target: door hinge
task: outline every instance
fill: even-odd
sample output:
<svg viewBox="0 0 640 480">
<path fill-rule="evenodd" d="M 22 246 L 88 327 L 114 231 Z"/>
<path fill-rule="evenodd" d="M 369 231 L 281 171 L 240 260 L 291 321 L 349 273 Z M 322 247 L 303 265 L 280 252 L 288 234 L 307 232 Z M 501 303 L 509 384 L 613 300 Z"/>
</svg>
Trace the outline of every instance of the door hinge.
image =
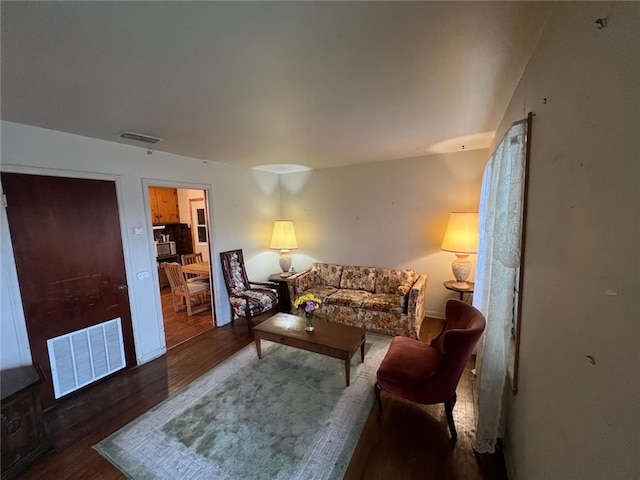
<svg viewBox="0 0 640 480">
<path fill-rule="evenodd" d="M 2 203 L 3 207 L 7 208 L 8 206 L 8 204 L 6 194 L 2 194 Z"/>
</svg>

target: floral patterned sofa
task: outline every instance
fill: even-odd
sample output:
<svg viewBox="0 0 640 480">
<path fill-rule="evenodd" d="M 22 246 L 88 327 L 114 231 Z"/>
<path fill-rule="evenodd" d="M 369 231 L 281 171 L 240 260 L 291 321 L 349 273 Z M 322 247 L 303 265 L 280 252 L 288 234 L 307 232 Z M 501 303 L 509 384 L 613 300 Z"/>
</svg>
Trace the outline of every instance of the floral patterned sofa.
<svg viewBox="0 0 640 480">
<path fill-rule="evenodd" d="M 395 336 L 404 336 L 416 339 L 424 317 L 424 308 L 427 274 L 419 274 L 410 269 L 402 270 L 320 263 L 313 263 L 310 269 L 292 276 L 287 279 L 290 296 L 292 302 L 302 294 L 311 293 L 323 300 L 321 306 L 315 313 L 315 317 L 331 321 L 356 326 L 364 327 L 369 331 Z"/>
</svg>

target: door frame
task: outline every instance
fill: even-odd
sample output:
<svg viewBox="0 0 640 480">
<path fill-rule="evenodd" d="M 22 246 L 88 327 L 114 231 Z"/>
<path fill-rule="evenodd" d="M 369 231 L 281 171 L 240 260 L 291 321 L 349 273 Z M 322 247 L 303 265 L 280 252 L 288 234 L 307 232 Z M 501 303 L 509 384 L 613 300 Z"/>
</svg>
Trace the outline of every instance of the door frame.
<svg viewBox="0 0 640 480">
<path fill-rule="evenodd" d="M 135 313 L 138 307 L 135 295 L 131 295 L 131 286 L 135 284 L 135 277 L 128 267 L 131 261 L 130 243 L 126 234 L 124 199 L 121 175 L 61 169 L 54 169 L 43 167 L 30 167 L 7 164 L 2 164 L 0 168 L 2 172 L 93 180 L 114 181 L 118 210 L 126 280 L 129 287 L 129 310 L 132 326 L 136 365 L 143 363 L 141 358 L 139 345 L 140 339 L 139 335 L 140 329 Z M 8 273 L 7 278 L 14 280 L 7 287 L 9 298 L 14 315 L 14 327 L 16 331 L 16 336 L 19 340 L 24 341 L 29 351 L 20 350 L 20 357 L 25 363 L 32 364 L 31 348 L 28 336 L 26 321 L 22 304 L 22 295 L 17 276 L 17 271 L 6 211 L 2 212 L 2 253 L 3 257 L 2 268 Z"/>
<path fill-rule="evenodd" d="M 182 189 L 201 190 L 205 191 L 205 201 L 207 209 L 207 216 L 209 236 L 209 252 L 211 273 L 210 278 L 213 295 L 213 311 L 214 316 L 213 327 L 217 327 L 216 318 L 221 318 L 220 303 L 217 299 L 221 298 L 220 283 L 217 278 L 216 272 L 221 271 L 218 261 L 213 254 L 212 248 L 216 240 L 213 219 L 213 208 L 211 191 L 212 185 L 147 178 L 142 178 L 142 188 L 146 227 L 147 232 L 151 232 L 153 232 L 153 223 L 151 219 L 151 206 L 149 194 L 149 187 L 164 187 Z M 160 288 L 155 288 L 154 292 L 156 307 L 158 314 L 158 323 L 164 339 L 165 336 Z M 149 259 L 152 265 L 156 264 L 155 244 L 152 233 L 148 236 L 148 245 Z M 157 285 L 159 282 L 157 268 L 151 268 L 151 275 L 152 280 Z M 165 341 L 165 352 L 166 350 L 166 339 Z"/>
<path fill-rule="evenodd" d="M 198 235 L 198 230 L 193 228 L 194 221 L 194 217 L 193 212 L 194 208 L 193 204 L 196 202 L 202 202 L 204 205 L 206 216 L 207 240 L 206 242 L 207 246 L 207 250 L 211 250 L 211 242 L 209 230 L 210 228 L 208 217 L 208 207 L 206 202 L 204 198 L 190 198 L 189 201 L 189 209 L 190 217 L 192 225 L 192 238 L 194 245 L 194 253 L 196 253 L 195 248 L 197 243 L 203 243 L 197 241 Z M 208 260 L 211 261 L 211 256 L 212 255 L 208 254 Z M 198 225 L 196 222 L 196 228 Z"/>
</svg>

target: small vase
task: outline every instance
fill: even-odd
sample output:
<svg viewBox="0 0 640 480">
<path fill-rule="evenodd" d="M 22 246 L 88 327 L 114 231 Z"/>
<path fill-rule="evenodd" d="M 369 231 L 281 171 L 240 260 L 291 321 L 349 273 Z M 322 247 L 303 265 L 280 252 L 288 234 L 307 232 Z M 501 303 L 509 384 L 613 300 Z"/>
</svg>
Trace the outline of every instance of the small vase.
<svg viewBox="0 0 640 480">
<path fill-rule="evenodd" d="M 313 313 L 307 313 L 305 314 L 306 318 L 306 325 L 305 330 L 309 332 L 313 332 L 314 331 L 313 320 Z"/>
</svg>

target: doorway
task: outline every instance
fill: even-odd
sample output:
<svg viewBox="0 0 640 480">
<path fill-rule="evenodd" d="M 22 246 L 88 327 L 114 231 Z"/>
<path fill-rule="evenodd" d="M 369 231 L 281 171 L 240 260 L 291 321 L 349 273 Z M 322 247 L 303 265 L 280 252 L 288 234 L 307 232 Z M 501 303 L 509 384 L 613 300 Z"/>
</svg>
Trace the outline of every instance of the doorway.
<svg viewBox="0 0 640 480">
<path fill-rule="evenodd" d="M 207 204 L 207 194 L 205 190 L 160 186 L 149 186 L 149 200 L 156 255 L 166 348 L 170 349 L 183 342 L 215 327 L 213 286 L 210 273 L 209 253 L 211 248 Z M 198 291 L 202 290 L 202 282 L 209 284 L 207 294 L 191 297 L 192 301 L 198 303 L 200 307 L 208 302 L 210 307 L 199 313 L 189 314 L 184 297 L 173 291 L 182 287 L 174 285 L 176 281 L 175 264 L 188 268 L 185 264 L 194 261 L 184 257 L 199 253 L 202 257 L 198 264 L 205 270 L 197 275 L 184 272 L 184 279 L 188 282 L 198 282 Z"/>
<path fill-rule="evenodd" d="M 200 253 L 203 257 L 204 261 L 209 261 L 209 244 L 208 223 L 207 221 L 208 215 L 204 198 L 194 198 L 189 199 L 190 205 L 191 218 L 193 242 L 194 242 L 194 253 Z"/>
</svg>

